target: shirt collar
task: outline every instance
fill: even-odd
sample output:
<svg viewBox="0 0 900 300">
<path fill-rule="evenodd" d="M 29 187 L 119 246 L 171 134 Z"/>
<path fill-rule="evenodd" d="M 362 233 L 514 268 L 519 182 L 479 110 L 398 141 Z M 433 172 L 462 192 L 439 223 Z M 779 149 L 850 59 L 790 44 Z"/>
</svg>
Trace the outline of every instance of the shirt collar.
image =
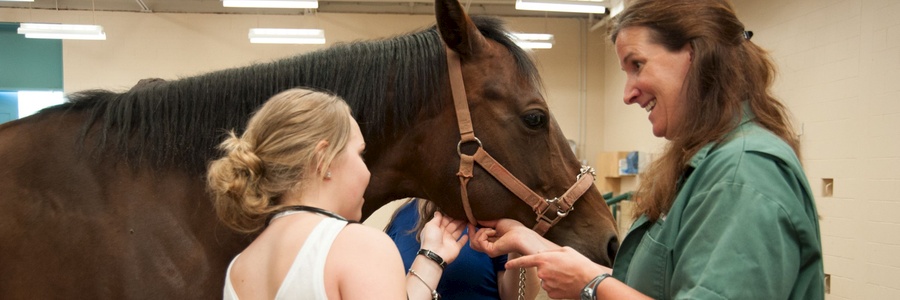
<svg viewBox="0 0 900 300">
<path fill-rule="evenodd" d="M 689 163 L 691 167 L 695 168 L 700 165 L 703 160 L 709 155 L 718 143 L 712 142 L 714 143 L 709 143 L 699 150 L 691 159 Z M 741 105 L 742 111 L 741 120 L 737 128 L 734 129 L 729 135 L 733 134 L 736 129 L 743 126 L 746 124 L 751 122 L 755 117 L 755 115 L 751 109 L 748 101 L 743 101 Z"/>
</svg>

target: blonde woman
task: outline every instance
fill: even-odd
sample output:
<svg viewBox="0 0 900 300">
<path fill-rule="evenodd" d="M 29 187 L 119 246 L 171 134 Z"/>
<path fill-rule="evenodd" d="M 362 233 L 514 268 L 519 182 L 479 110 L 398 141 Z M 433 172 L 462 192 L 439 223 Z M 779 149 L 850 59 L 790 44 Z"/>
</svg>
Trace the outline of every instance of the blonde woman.
<svg viewBox="0 0 900 300">
<path fill-rule="evenodd" d="M 364 192 L 371 176 L 361 156 L 365 148 L 363 137 L 345 102 L 337 96 L 304 89 L 292 89 L 273 96 L 250 119 L 245 132 L 239 137 L 233 132 L 220 146 L 224 156 L 211 163 L 207 178 L 210 191 L 215 197 L 215 207 L 220 220 L 238 232 L 258 235 L 246 249 L 232 260 L 227 272 L 223 299 L 433 299 L 437 296 L 432 287 L 436 286 L 442 273 L 442 266 L 437 261 L 422 256 L 412 265 L 409 276 L 404 277 L 405 271 L 397 249 L 385 233 L 359 224 Z M 422 231 L 422 247 L 447 263 L 452 262 L 468 239 L 463 233 L 464 223 L 436 213 L 434 218 Z"/>
</svg>

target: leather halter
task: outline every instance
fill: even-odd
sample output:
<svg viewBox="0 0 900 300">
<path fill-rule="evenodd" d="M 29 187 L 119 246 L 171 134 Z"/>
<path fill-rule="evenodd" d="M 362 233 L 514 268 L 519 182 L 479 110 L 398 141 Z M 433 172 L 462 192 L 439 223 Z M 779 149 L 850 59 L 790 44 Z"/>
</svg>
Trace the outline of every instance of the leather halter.
<svg viewBox="0 0 900 300">
<path fill-rule="evenodd" d="M 595 175 L 592 167 L 582 166 L 574 184 L 561 196 L 551 199 L 546 199 L 534 192 L 519 180 L 485 151 L 480 140 L 475 136 L 467 101 L 459 56 L 454 50 L 445 47 L 447 54 L 448 69 L 460 134 L 461 138 L 457 146 L 457 151 L 460 157 L 460 167 L 457 175 L 460 179 L 462 204 L 470 224 L 477 224 L 468 199 L 467 186 L 468 181 L 473 178 L 474 163 L 476 162 L 510 191 L 530 206 L 537 216 L 535 225 L 532 229 L 542 236 L 553 226 L 574 209 L 573 205 L 590 187 L 593 183 Z M 462 143 L 477 142 L 478 148 L 472 156 L 462 153 L 461 149 Z"/>
</svg>

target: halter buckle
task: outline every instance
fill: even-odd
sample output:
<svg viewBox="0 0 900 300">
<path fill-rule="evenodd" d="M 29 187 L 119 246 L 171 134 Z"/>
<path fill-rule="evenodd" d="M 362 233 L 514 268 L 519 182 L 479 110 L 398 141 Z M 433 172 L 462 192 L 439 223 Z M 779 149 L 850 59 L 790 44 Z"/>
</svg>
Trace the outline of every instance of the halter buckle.
<svg viewBox="0 0 900 300">
<path fill-rule="evenodd" d="M 553 207 L 557 208 L 556 209 L 557 217 L 566 217 L 570 212 L 574 210 L 574 205 L 567 210 L 563 210 L 558 204 L 560 200 L 559 197 L 555 197 L 551 199 L 547 199 L 543 200 L 549 205 L 542 211 L 538 212 L 539 219 L 543 219 L 549 222 L 554 221 L 544 215 Z"/>
<path fill-rule="evenodd" d="M 585 175 L 589 173 L 590 173 L 595 180 L 596 176 L 596 173 L 594 168 L 586 165 L 582 165 L 580 169 L 580 171 L 578 175 L 576 175 L 576 181 L 580 179 Z"/>
</svg>

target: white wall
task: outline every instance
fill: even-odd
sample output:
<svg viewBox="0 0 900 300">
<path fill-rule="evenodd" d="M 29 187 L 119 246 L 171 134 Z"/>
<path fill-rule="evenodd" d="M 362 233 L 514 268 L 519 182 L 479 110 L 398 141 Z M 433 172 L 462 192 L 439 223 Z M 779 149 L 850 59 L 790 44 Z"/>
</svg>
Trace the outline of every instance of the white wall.
<svg viewBox="0 0 900 300">
<path fill-rule="evenodd" d="M 826 273 L 832 274 L 831 299 L 900 299 L 900 222 L 897 217 L 900 210 L 900 125 L 900 2 L 890 0 L 818 1 L 743 1 L 739 7 L 746 16 L 748 27 L 758 29 L 759 42 L 771 49 L 783 73 L 775 89 L 791 107 L 802 130 L 804 163 L 813 189 L 821 195 L 823 178 L 834 178 L 833 197 L 818 197 L 824 248 Z"/>
<path fill-rule="evenodd" d="M 801 136 L 803 161 L 820 213 L 826 273 L 831 274 L 831 291 L 827 299 L 900 299 L 900 213 L 900 83 L 900 0 L 733 0 L 739 16 L 748 30 L 754 31 L 753 42 L 771 51 L 781 74 L 773 90 L 792 111 Z M 605 51 L 605 117 L 601 139 L 605 140 L 604 151 L 640 150 L 659 152 L 662 141 L 653 137 L 644 110 L 622 104 L 623 75 L 610 45 Z M 833 197 L 822 196 L 823 178 L 833 178 Z"/>
<path fill-rule="evenodd" d="M 0 22 L 45 22 L 95 24 L 103 25 L 109 38 L 104 41 L 65 40 L 63 44 L 64 86 L 66 93 L 92 88 L 126 90 L 142 78 L 157 77 L 170 80 L 226 68 L 242 66 L 320 49 L 335 43 L 380 38 L 407 33 L 431 26 L 435 17 L 426 15 L 322 14 L 313 16 L 139 13 L 113 12 L 65 11 L 19 9 L 0 9 Z M 535 51 L 534 55 L 546 82 L 547 99 L 553 113 L 559 116 L 557 120 L 568 138 L 580 141 L 580 136 L 587 136 L 581 125 L 587 122 L 579 118 L 583 57 L 598 60 L 601 55 L 596 51 L 585 52 L 582 37 L 587 31 L 582 20 L 557 18 L 505 18 L 510 29 L 519 32 L 545 32 L 555 34 L 556 44 L 553 49 Z M 322 46 L 255 44 L 248 43 L 247 33 L 250 27 L 314 27 L 325 28 L 328 43 Z M 588 150 L 582 150 L 584 158 L 593 158 L 599 149 L 595 143 Z"/>
</svg>

